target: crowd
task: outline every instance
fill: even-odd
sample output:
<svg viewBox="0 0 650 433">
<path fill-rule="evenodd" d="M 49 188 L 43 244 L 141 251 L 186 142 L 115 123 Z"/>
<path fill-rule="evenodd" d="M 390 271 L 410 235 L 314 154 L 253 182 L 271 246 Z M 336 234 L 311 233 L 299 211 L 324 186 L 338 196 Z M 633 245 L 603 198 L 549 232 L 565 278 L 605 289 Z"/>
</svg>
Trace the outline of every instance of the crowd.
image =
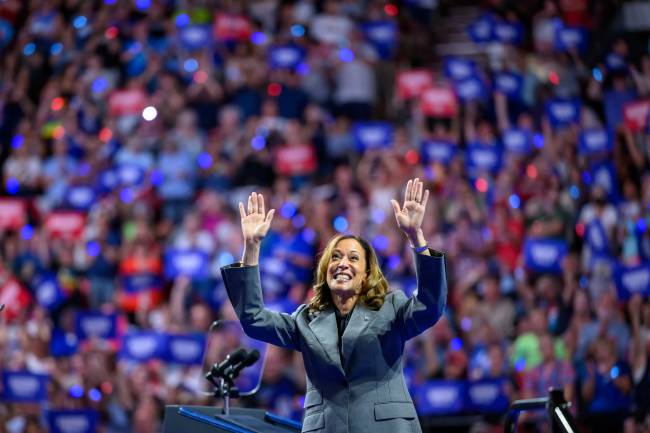
<svg viewBox="0 0 650 433">
<path fill-rule="evenodd" d="M 0 220 L 0 325 L 0 432 L 17 433 L 85 431 L 151 433 L 159 431 L 165 404 L 216 404 L 201 372 L 243 343 L 237 333 L 212 324 L 236 319 L 221 282 L 220 267 L 240 258 L 242 247 L 237 204 L 252 191 L 262 192 L 277 212 L 269 235 L 262 245 L 261 272 L 267 306 L 289 313 L 310 297 L 315 259 L 323 244 L 338 231 L 359 234 L 372 241 L 392 289 L 411 292 L 415 281 L 410 248 L 395 228 L 390 202 L 408 178 L 421 177 L 432 192 L 423 226 L 430 247 L 446 252 L 450 293 L 446 313 L 434 328 L 410 342 L 404 371 L 422 417 L 472 413 L 482 415 L 466 428 L 475 433 L 502 431 L 502 418 L 509 400 L 547 395 L 548 387 L 562 388 L 584 432 L 650 432 L 650 124 L 650 54 L 636 49 L 629 34 L 607 40 L 600 33 L 614 17 L 619 1 L 486 1 L 467 33 L 485 54 L 476 58 L 434 56 L 432 28 L 444 22 L 445 9 L 454 2 L 354 0 L 295 1 L 163 0 L 0 0 L 0 134 L 2 169 Z M 300 420 L 305 373 L 299 354 L 268 346 L 257 394 L 236 402 Z M 549 429 L 542 415 L 531 412 L 520 419 L 529 432 Z M 487 397 L 474 384 L 493 385 Z M 69 420 L 79 414 L 85 430 Z"/>
</svg>

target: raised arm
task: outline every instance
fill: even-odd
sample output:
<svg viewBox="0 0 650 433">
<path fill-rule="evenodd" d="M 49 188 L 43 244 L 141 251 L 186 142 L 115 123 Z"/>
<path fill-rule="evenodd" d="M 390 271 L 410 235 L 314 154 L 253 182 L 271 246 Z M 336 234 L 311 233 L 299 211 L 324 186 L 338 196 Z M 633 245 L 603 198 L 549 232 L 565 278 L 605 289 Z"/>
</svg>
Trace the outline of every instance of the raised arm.
<svg viewBox="0 0 650 433">
<path fill-rule="evenodd" d="M 435 324 L 443 313 L 447 296 L 447 287 L 444 254 L 429 249 L 421 228 L 424 213 L 429 194 L 428 190 L 423 190 L 423 183 L 416 178 L 407 182 L 404 202 L 401 208 L 396 200 L 391 200 L 398 227 L 406 236 L 414 253 L 414 258 L 417 281 L 417 289 L 413 296 L 407 300 L 402 296 L 396 296 L 397 319 L 401 324 L 406 338 L 412 338 Z"/>
<path fill-rule="evenodd" d="M 248 199 L 248 205 L 246 211 L 243 204 L 239 203 L 244 246 L 242 262 L 226 266 L 221 269 L 224 282 L 230 300 L 246 334 L 253 338 L 282 347 L 298 350 L 297 335 L 295 320 L 295 315 L 301 311 L 302 306 L 292 315 L 270 311 L 264 307 L 262 290 L 258 265 L 261 242 L 268 232 L 275 210 L 265 211 L 263 195 L 253 192 Z"/>
</svg>

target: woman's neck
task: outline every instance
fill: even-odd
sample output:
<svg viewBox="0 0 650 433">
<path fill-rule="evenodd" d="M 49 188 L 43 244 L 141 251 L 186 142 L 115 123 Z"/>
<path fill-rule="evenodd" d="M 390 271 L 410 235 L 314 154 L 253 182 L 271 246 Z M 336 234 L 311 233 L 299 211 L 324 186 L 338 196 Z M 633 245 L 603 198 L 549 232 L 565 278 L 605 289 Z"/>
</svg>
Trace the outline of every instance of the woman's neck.
<svg viewBox="0 0 650 433">
<path fill-rule="evenodd" d="M 355 293 L 350 296 L 346 296 L 346 294 L 339 294 L 332 292 L 332 299 L 335 306 L 341 314 L 346 315 L 350 313 L 356 304 L 359 296 Z"/>
</svg>

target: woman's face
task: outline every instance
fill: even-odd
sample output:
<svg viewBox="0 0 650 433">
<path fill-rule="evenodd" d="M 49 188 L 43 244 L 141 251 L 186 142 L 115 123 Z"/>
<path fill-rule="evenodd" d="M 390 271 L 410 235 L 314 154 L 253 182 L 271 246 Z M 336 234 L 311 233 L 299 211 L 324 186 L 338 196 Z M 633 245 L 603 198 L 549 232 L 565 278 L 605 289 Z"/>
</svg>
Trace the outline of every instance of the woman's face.
<svg viewBox="0 0 650 433">
<path fill-rule="evenodd" d="M 366 276 L 367 267 L 365 251 L 360 243 L 354 239 L 348 238 L 338 242 L 332 253 L 327 270 L 327 284 L 331 291 L 352 291 L 359 293 Z"/>
</svg>

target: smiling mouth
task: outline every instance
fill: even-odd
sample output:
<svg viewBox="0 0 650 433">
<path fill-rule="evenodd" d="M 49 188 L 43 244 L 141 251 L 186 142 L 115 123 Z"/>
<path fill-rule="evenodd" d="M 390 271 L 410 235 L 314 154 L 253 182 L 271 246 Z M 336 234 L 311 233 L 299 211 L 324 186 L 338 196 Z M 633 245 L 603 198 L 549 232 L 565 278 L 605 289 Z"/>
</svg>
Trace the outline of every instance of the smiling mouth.
<svg viewBox="0 0 650 433">
<path fill-rule="evenodd" d="M 333 279 L 337 282 L 347 282 L 352 280 L 352 276 L 348 274 L 341 273 L 337 273 L 333 275 Z"/>
</svg>

